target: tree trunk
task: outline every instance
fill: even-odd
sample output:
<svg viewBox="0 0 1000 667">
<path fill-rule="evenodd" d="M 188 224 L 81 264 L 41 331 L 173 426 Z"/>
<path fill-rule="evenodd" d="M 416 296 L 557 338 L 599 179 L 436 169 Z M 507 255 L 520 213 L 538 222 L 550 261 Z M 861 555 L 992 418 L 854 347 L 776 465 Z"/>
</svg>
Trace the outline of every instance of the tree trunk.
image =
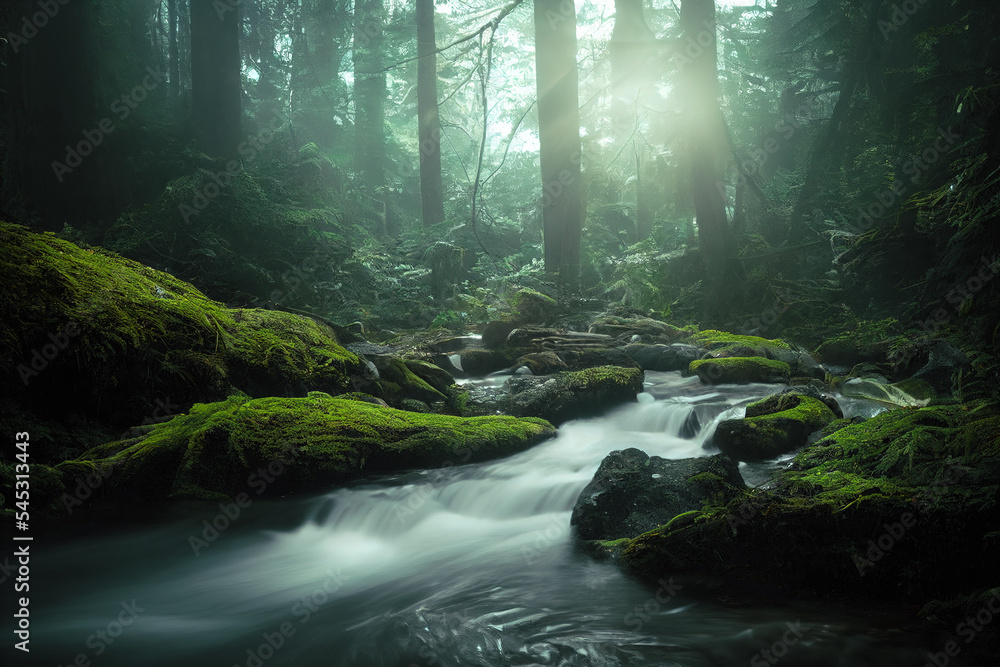
<svg viewBox="0 0 1000 667">
<path fill-rule="evenodd" d="M 723 183 L 725 147 L 725 127 L 719 102 L 716 55 L 715 22 L 715 6 L 713 0 L 681 0 L 681 25 L 689 43 L 700 44 L 709 41 L 705 36 L 706 31 L 710 31 L 710 43 L 683 61 L 682 99 L 687 100 L 687 118 L 690 140 L 693 198 L 699 237 L 706 274 L 704 294 L 706 315 L 713 318 L 723 317 L 728 309 L 728 300 L 726 287 L 729 238 L 725 196 L 719 185 Z"/>
<path fill-rule="evenodd" d="M 355 158 L 355 169 L 361 173 L 366 191 L 371 195 L 380 194 L 385 187 L 384 160 L 385 147 L 384 132 L 384 100 L 386 93 L 386 80 L 381 57 L 384 24 L 382 0 L 356 0 L 355 8 L 354 43 Z"/>
<path fill-rule="evenodd" d="M 420 179 L 423 225 L 427 227 L 445 219 L 443 200 L 440 141 L 441 137 L 437 100 L 436 43 L 434 21 L 434 0 L 416 0 L 416 11 L 418 46 L 418 128 Z"/>
<path fill-rule="evenodd" d="M 579 133 L 578 74 L 576 59 L 577 48 L 575 7 L 572 0 L 534 0 L 536 85 L 537 89 L 541 175 L 543 190 L 542 208 L 545 270 L 556 275 L 560 286 L 576 291 L 579 273 L 583 207 L 581 173 L 581 147 Z"/>
<path fill-rule="evenodd" d="M 169 0 L 168 5 L 168 24 L 169 41 L 168 45 L 170 96 L 175 104 L 180 98 L 180 70 L 178 40 L 178 21 L 177 0 Z"/>
<path fill-rule="evenodd" d="M 191 0 L 191 30 L 192 98 L 195 133 L 201 147 L 207 154 L 235 159 L 241 140 L 242 107 L 241 64 L 239 48 L 239 35 L 238 6 L 206 0 Z"/>
</svg>

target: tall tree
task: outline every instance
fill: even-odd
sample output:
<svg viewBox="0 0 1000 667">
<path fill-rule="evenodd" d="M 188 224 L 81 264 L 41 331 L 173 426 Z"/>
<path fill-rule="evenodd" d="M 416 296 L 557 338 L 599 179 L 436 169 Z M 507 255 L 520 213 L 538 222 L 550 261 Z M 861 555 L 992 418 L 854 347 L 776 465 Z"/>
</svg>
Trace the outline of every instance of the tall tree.
<svg viewBox="0 0 1000 667">
<path fill-rule="evenodd" d="M 729 237 L 725 196 L 719 185 L 723 180 L 726 150 L 725 127 L 719 101 L 716 46 L 715 4 L 713 0 L 681 0 L 680 21 L 688 45 L 699 45 L 680 60 L 682 80 L 681 85 L 682 99 L 686 100 L 686 123 L 688 130 L 694 207 L 706 276 L 704 295 L 706 314 L 712 317 L 724 316 L 729 302 L 726 286 Z"/>
<path fill-rule="evenodd" d="M 582 200 L 580 122 L 578 92 L 577 48 L 575 7 L 572 0 L 535 0 L 534 7 L 536 81 L 538 102 L 539 149 L 543 196 L 542 203 L 545 270 L 556 275 L 561 286 L 574 291 L 577 287 L 580 263 L 580 246 L 584 208 Z"/>
<path fill-rule="evenodd" d="M 180 75 L 178 39 L 178 15 L 177 0 L 168 0 L 168 44 L 169 78 L 171 97 L 175 103 L 180 97 Z"/>
<path fill-rule="evenodd" d="M 205 153 L 223 157 L 236 157 L 241 140 L 242 105 L 241 64 L 239 45 L 239 5 L 208 0 L 190 0 L 191 30 L 192 102 L 196 137 Z"/>
<path fill-rule="evenodd" d="M 418 50 L 418 127 L 420 179 L 423 223 L 425 227 L 444 220 L 443 190 L 441 169 L 440 130 L 437 96 L 436 42 L 434 20 L 434 0 L 416 0 L 416 11 Z"/>
<path fill-rule="evenodd" d="M 383 193 L 385 184 L 384 163 L 385 146 L 384 129 L 384 101 L 386 94 L 386 80 L 381 56 L 384 28 L 384 15 L 383 0 L 356 0 L 355 5 L 353 49 L 354 67 L 355 135 L 355 167 L 362 175 L 365 188 L 370 194 Z"/>
</svg>

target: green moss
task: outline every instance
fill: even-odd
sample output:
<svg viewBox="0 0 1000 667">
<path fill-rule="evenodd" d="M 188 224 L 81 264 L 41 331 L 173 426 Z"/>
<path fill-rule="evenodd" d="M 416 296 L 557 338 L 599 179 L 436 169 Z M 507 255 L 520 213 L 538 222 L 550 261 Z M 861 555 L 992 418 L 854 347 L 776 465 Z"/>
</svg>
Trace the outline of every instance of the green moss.
<svg viewBox="0 0 1000 667">
<path fill-rule="evenodd" d="M 775 383 L 788 381 L 791 374 L 791 367 L 786 362 L 759 357 L 728 357 L 724 358 L 696 360 L 690 363 L 688 370 L 689 374 L 697 374 L 704 382 L 712 384 L 745 384 L 755 382 Z"/>
<path fill-rule="evenodd" d="M 202 498 L 230 497 L 240 492 L 277 493 L 323 486 L 373 474 L 409 468 L 437 467 L 490 459 L 518 451 L 554 434 L 554 429 L 543 420 L 506 417 L 464 418 L 407 412 L 314 392 L 303 398 L 232 398 L 224 402 L 195 405 L 190 412 L 159 425 L 142 437 L 97 448 L 86 452 L 74 466 L 84 462 L 113 468 L 112 478 L 103 488 L 113 496 L 169 497 L 178 496 Z M 268 470 L 275 482 L 264 484 Z"/>
<path fill-rule="evenodd" d="M 0 237 L 6 249 L 0 259 L 0 274 L 8 292 L 0 307 L 0 319 L 9 325 L 0 330 L 0 368 L 11 375 L 25 377 L 28 386 L 10 384 L 1 391 L 15 400 L 22 399 L 22 388 L 37 403 L 61 405 L 72 402 L 117 424 L 136 424 L 153 414 L 160 398 L 185 407 L 198 400 L 216 400 L 238 389 L 251 394 L 302 393 L 314 388 L 339 393 L 369 372 L 356 356 L 339 346 L 331 330 L 308 318 L 282 312 L 226 308 L 177 278 L 102 250 L 85 250 L 49 234 L 34 234 L 20 227 L 0 222 Z M 34 353 L 65 332 L 63 348 L 38 371 L 30 367 Z"/>
<path fill-rule="evenodd" d="M 756 348 L 763 348 L 772 347 L 786 349 L 791 349 L 790 345 L 781 339 L 767 339 L 760 337 L 734 334 L 716 330 L 705 330 L 691 335 L 691 340 L 703 346 L 711 348 L 722 347 L 733 345 L 741 345 Z"/>
<path fill-rule="evenodd" d="M 995 563 L 1000 555 L 1000 542 L 988 538 L 1000 529 L 1000 405 L 985 403 L 968 406 L 946 406 L 888 412 L 865 422 L 844 427 L 801 452 L 790 470 L 779 473 L 768 491 L 751 491 L 727 503 L 709 502 L 699 515 L 658 528 L 630 541 L 621 552 L 622 563 L 650 580 L 669 574 L 700 572 L 802 590 L 917 599 L 988 587 L 995 579 Z"/>
<path fill-rule="evenodd" d="M 747 418 L 721 422 L 717 428 L 714 442 L 723 452 L 738 460 L 747 461 L 767 460 L 797 449 L 805 444 L 809 435 L 835 419 L 834 413 L 821 401 L 810 397 L 793 394 L 777 394 L 748 405 L 746 409 Z"/>
</svg>

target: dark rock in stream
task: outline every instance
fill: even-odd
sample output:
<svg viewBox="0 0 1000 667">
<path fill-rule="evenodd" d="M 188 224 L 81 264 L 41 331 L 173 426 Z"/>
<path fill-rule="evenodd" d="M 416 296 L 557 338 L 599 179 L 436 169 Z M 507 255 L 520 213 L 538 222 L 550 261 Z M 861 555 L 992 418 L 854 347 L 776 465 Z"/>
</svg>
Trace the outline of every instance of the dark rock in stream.
<svg viewBox="0 0 1000 667">
<path fill-rule="evenodd" d="M 636 448 L 612 451 L 602 462 L 593 479 L 578 497 L 571 519 L 577 537 L 584 540 L 611 540 L 636 537 L 666 523 L 682 513 L 700 509 L 704 501 L 718 496 L 724 501 L 735 497 L 745 486 L 736 463 L 726 455 L 673 460 L 650 456 Z"/>
<path fill-rule="evenodd" d="M 507 384 L 509 395 L 503 402 L 504 411 L 515 416 L 526 417 L 530 416 L 541 417 L 556 425 L 572 419 L 592 416 L 603 410 L 627 402 L 634 402 L 643 388 L 644 373 L 641 369 L 612 366 L 600 366 L 579 371 L 558 373 L 552 376 L 539 378 L 529 376 L 512 378 Z"/>
<path fill-rule="evenodd" d="M 636 363 L 645 370 L 660 371 L 686 371 L 692 362 L 702 357 L 703 350 L 696 346 L 678 343 L 669 345 L 659 344 L 647 344 L 635 343 L 624 346 L 623 351 Z"/>
</svg>

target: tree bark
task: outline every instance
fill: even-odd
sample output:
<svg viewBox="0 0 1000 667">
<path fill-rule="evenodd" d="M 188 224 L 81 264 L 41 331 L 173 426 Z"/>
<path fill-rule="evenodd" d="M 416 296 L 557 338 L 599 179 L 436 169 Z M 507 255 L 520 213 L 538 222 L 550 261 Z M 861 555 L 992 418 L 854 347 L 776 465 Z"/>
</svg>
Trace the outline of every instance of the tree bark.
<svg viewBox="0 0 1000 667">
<path fill-rule="evenodd" d="M 242 93 L 239 36 L 238 6 L 206 0 L 191 0 L 191 48 L 192 104 L 196 138 L 205 153 L 221 157 L 236 158 L 242 137 L 241 124 L 242 116 L 241 97 Z"/>
<path fill-rule="evenodd" d="M 541 175 L 543 193 L 542 204 L 545 271 L 556 275 L 561 286 L 572 291 L 576 291 L 579 274 L 583 208 L 581 173 L 581 147 L 579 133 L 578 72 L 576 58 L 577 47 L 575 7 L 572 0 L 534 0 L 536 83 L 537 87 Z"/>
<path fill-rule="evenodd" d="M 180 70 L 178 40 L 178 21 L 177 0 L 169 0 L 168 5 L 168 31 L 169 35 L 168 39 L 169 77 L 171 98 L 175 104 L 180 98 Z"/>
<path fill-rule="evenodd" d="M 384 162 L 385 147 L 384 132 L 384 100 L 386 93 L 386 78 L 382 68 L 381 53 L 384 25 L 382 0 L 356 0 L 355 7 L 354 46 L 355 156 L 355 169 L 361 173 L 366 191 L 371 195 L 382 193 L 385 185 Z"/>
<path fill-rule="evenodd" d="M 436 43 L 434 20 L 434 0 L 416 0 L 416 11 L 418 46 L 418 129 L 420 180 L 423 226 L 427 227 L 445 219 L 443 200 L 440 141 L 441 137 L 437 97 Z"/>
<path fill-rule="evenodd" d="M 716 48 L 715 5 L 713 0 L 682 0 L 680 21 L 688 42 L 695 44 L 708 44 L 681 61 L 682 71 L 683 98 L 687 101 L 687 122 L 689 127 L 693 197 L 698 232 L 706 275 L 704 294 L 706 315 L 713 318 L 723 317 L 728 309 L 728 299 L 726 287 L 729 238 L 725 196 L 722 190 L 725 147 L 725 127 L 719 101 Z"/>
</svg>

